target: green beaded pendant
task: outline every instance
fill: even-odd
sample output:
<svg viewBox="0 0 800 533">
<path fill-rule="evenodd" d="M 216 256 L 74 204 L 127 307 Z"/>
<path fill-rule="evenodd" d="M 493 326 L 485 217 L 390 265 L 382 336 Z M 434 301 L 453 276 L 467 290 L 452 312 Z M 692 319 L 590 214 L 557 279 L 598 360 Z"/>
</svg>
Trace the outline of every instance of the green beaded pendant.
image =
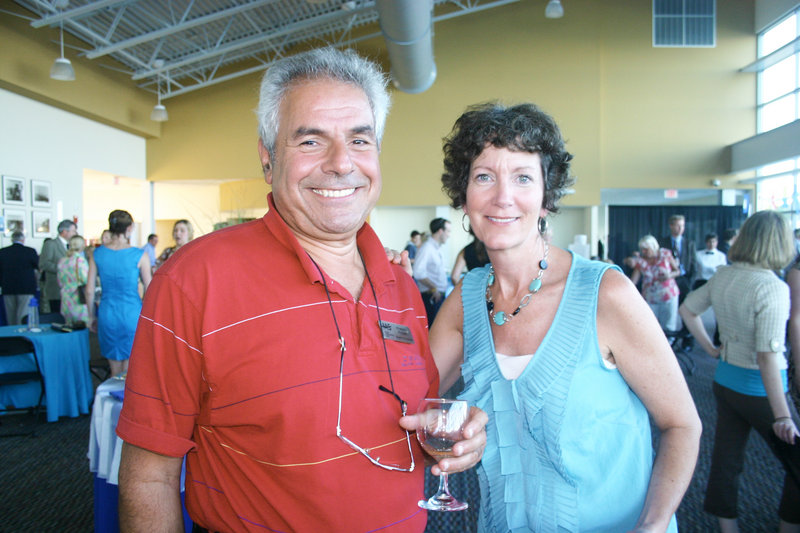
<svg viewBox="0 0 800 533">
<path fill-rule="evenodd" d="M 529 291 L 532 293 L 536 293 L 541 288 L 542 284 L 542 282 L 540 278 L 536 278 L 530 283 L 529 287 Z"/>
<path fill-rule="evenodd" d="M 495 324 L 499 326 L 501 326 L 506 322 L 505 313 L 502 311 L 498 311 L 492 318 Z"/>
</svg>

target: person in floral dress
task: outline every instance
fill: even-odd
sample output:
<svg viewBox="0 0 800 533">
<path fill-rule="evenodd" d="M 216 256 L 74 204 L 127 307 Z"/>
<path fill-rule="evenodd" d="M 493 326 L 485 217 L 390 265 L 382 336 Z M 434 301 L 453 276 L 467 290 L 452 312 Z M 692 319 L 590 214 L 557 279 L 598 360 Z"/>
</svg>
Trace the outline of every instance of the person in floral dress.
<svg viewBox="0 0 800 533">
<path fill-rule="evenodd" d="M 60 289 L 62 305 L 60 311 L 67 323 L 74 324 L 78 322 L 88 323 L 88 309 L 86 304 L 81 302 L 79 295 L 79 287 L 87 284 L 88 274 L 88 263 L 84 255 L 86 244 L 84 238 L 78 234 L 70 238 L 66 256 L 58 260 L 57 277 Z"/>
<path fill-rule="evenodd" d="M 678 312 L 678 301 L 679 291 L 675 278 L 680 275 L 679 267 L 670 250 L 660 247 L 656 238 L 651 235 L 647 235 L 639 241 L 640 256 L 631 258 L 629 263 L 634 269 L 630 279 L 636 284 L 641 278 L 642 284 L 642 295 L 654 313 L 661 327 L 666 330 L 677 331 L 681 329 L 681 323 Z"/>
</svg>

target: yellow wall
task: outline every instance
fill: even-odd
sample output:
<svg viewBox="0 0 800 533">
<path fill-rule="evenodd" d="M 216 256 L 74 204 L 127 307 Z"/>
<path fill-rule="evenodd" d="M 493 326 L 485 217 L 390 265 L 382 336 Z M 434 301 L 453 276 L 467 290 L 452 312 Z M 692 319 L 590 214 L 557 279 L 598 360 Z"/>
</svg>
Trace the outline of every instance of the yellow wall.
<svg viewBox="0 0 800 533">
<path fill-rule="evenodd" d="M 447 202 L 440 190 L 441 139 L 467 105 L 495 98 L 506 102 L 533 101 L 552 114 L 561 126 L 575 159 L 576 194 L 565 198 L 566 205 L 597 205 L 601 188 L 710 188 L 710 179 L 721 178 L 724 187 L 735 187 L 735 178 L 726 172 L 724 146 L 755 134 L 755 76 L 736 72 L 755 58 L 754 11 L 752 0 L 718 1 L 717 47 L 674 49 L 652 47 L 651 2 L 569 0 L 563 20 L 545 20 L 543 3 L 526 1 L 436 23 L 433 46 L 439 76 L 432 88 L 418 96 L 395 92 L 381 156 L 385 184 L 380 205 L 440 205 Z M 147 139 L 148 179 L 156 181 L 205 180 L 241 182 L 220 191 L 220 209 L 233 211 L 265 205 L 265 191 L 256 149 L 257 140 L 255 115 L 260 75 L 251 75 L 164 101 L 171 115 L 158 136 Z M 385 60 L 380 38 L 358 45 L 367 54 Z M 0 47 L 0 84 L 10 78 L 7 56 L 12 53 Z M 56 46 L 47 46 L 49 68 Z M 148 100 L 137 93 L 130 101 Z M 108 117 L 121 111 L 103 110 Z"/>
<path fill-rule="evenodd" d="M 118 70 L 125 68 L 108 57 L 92 61 L 80 58 L 75 50 L 68 47 L 72 42 L 80 49 L 85 49 L 86 45 L 65 33 L 65 57 L 70 60 L 76 73 L 76 80 L 71 82 L 56 81 L 49 78 L 49 71 L 54 61 L 60 54 L 58 30 L 50 28 L 32 29 L 29 21 L 6 13 L 0 13 L 0 86 L 8 90 L 143 137 L 152 137 L 160 134 L 160 124 L 150 120 L 150 113 L 157 100 L 156 95 L 138 88 L 129 75 L 101 66 L 106 65 Z M 1 9 L 32 15 L 11 2 L 0 1 Z"/>
<path fill-rule="evenodd" d="M 567 205 L 591 205 L 600 203 L 600 188 L 706 188 L 713 177 L 723 179 L 723 186 L 733 186 L 733 177 L 725 175 L 724 146 L 754 134 L 754 76 L 736 71 L 754 58 L 753 7 L 749 0 L 730 0 L 718 3 L 718 43 L 716 48 L 669 49 L 652 47 L 650 2 L 571 0 L 563 20 L 546 20 L 538 3 L 524 2 L 436 23 L 434 48 L 439 77 L 432 88 L 418 96 L 395 92 L 381 156 L 385 185 L 380 205 L 440 205 L 447 202 L 440 190 L 441 139 L 467 105 L 495 98 L 507 102 L 534 101 L 557 119 L 575 156 L 576 194 L 565 199 Z M 165 124 L 161 138 L 148 140 L 148 173 L 150 179 L 247 179 L 261 181 L 256 149 L 256 124 L 254 116 L 259 76 L 255 75 L 168 101 L 170 121 Z M 374 56 L 378 41 L 361 43 L 361 49 Z"/>
</svg>

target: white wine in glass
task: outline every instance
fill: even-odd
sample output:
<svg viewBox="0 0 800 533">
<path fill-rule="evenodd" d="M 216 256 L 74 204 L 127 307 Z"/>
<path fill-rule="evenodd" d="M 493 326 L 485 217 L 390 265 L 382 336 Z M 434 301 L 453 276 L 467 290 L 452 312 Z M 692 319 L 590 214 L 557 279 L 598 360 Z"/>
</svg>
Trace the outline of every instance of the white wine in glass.
<svg viewBox="0 0 800 533">
<path fill-rule="evenodd" d="M 437 460 L 453 456 L 452 448 L 454 444 L 463 439 L 462 430 L 469 417 L 469 408 L 466 401 L 437 398 L 426 398 L 420 402 L 418 413 L 424 420 L 424 425 L 417 432 L 417 437 L 424 450 Z M 423 508 L 436 511 L 458 511 L 468 509 L 468 503 L 459 501 L 450 494 L 448 486 L 448 475 L 445 471 L 439 477 L 439 488 L 436 494 L 426 500 L 421 500 L 417 503 Z"/>
</svg>

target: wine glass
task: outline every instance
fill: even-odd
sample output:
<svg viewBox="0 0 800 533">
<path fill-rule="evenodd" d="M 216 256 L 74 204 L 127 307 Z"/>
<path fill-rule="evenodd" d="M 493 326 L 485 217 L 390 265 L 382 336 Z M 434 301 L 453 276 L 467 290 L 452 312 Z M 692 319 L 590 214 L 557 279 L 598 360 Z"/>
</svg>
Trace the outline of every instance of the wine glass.
<svg viewBox="0 0 800 533">
<path fill-rule="evenodd" d="M 439 398 L 426 398 L 420 401 L 418 413 L 424 420 L 424 425 L 415 432 L 423 449 L 437 460 L 453 456 L 452 449 L 454 444 L 463 439 L 462 430 L 468 419 L 469 409 L 467 402 L 462 400 L 454 400 Z M 421 508 L 437 511 L 460 511 L 468 508 L 468 503 L 459 501 L 450 494 L 448 486 L 448 475 L 445 471 L 439 477 L 439 487 L 437 493 L 426 500 L 421 500 L 417 503 Z"/>
</svg>

